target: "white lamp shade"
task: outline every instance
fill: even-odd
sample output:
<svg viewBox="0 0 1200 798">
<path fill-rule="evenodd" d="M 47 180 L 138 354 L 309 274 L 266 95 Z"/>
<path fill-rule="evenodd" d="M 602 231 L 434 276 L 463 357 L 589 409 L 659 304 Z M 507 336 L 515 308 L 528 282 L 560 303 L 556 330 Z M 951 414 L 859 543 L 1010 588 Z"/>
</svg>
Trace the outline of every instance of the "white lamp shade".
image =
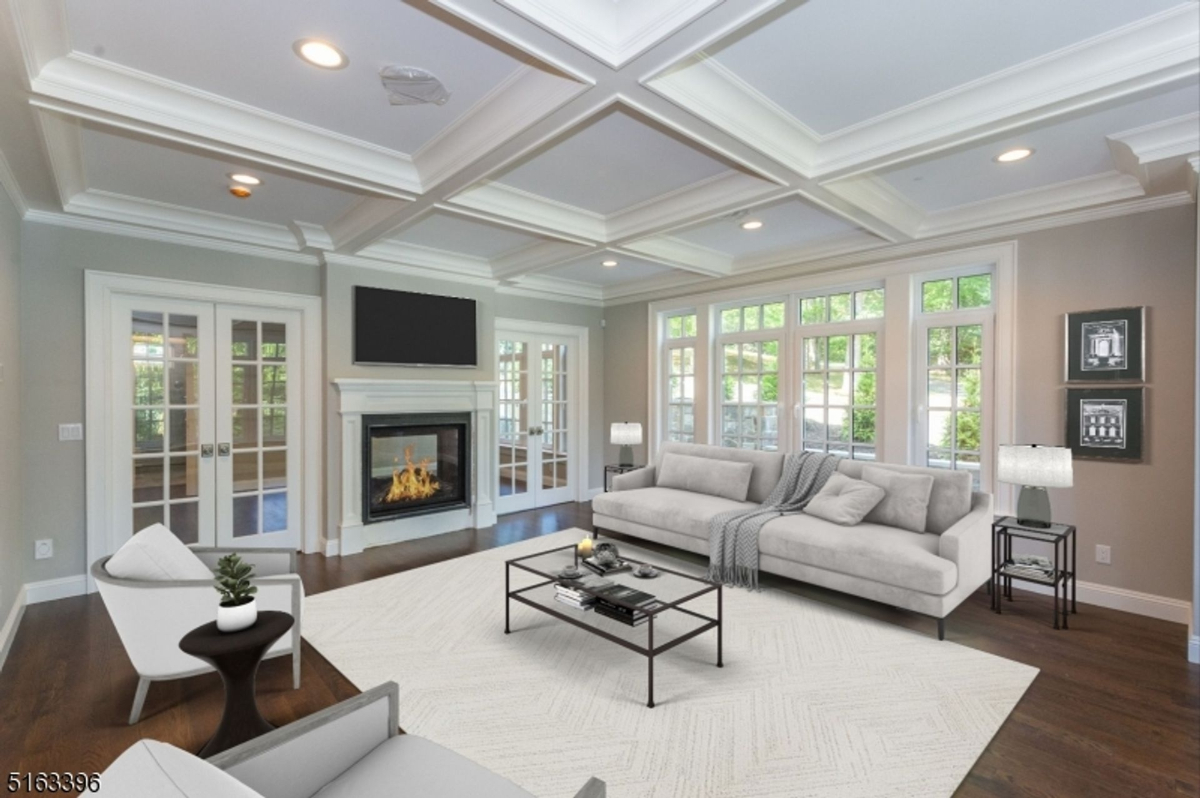
<svg viewBox="0 0 1200 798">
<path fill-rule="evenodd" d="M 1049 446 L 1007 445 L 998 447 L 998 472 L 997 477 L 1001 482 L 1036 487 L 1064 488 L 1073 486 L 1072 454 L 1070 448 Z"/>
<path fill-rule="evenodd" d="M 632 422 L 619 422 L 611 424 L 610 440 L 611 444 L 624 446 L 639 445 L 642 443 L 642 427 L 640 423 Z"/>
</svg>

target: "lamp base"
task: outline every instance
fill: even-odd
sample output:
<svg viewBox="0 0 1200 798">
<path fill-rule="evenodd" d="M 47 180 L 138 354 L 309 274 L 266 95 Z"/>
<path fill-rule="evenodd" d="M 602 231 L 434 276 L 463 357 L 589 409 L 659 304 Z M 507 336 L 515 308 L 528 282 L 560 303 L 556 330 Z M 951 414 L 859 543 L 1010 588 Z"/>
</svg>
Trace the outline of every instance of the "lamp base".
<svg viewBox="0 0 1200 798">
<path fill-rule="evenodd" d="M 630 466 L 634 465 L 633 458 L 634 458 L 632 446 L 628 445 L 622 445 L 619 450 L 618 463 L 621 466 Z"/>
<path fill-rule="evenodd" d="M 1022 486 L 1018 499 L 1017 512 L 1017 520 L 1020 525 L 1036 528 L 1049 528 L 1052 524 L 1051 508 L 1047 490 L 1042 487 Z"/>
</svg>

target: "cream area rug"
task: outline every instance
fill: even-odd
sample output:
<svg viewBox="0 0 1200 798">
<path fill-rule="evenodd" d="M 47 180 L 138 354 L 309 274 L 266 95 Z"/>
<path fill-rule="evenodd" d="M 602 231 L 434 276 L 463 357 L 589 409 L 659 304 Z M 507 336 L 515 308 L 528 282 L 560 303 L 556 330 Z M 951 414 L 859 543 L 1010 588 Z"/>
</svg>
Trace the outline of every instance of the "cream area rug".
<svg viewBox="0 0 1200 798">
<path fill-rule="evenodd" d="M 952 794 L 1037 674 L 1034 668 L 780 591 L 724 590 L 724 669 L 715 668 L 715 632 L 707 632 L 655 658 L 655 709 L 646 707 L 647 660 L 642 656 L 513 601 L 511 634 L 504 635 L 505 560 L 577 541 L 585 532 L 573 529 L 312 596 L 306 600 L 303 635 L 361 690 L 391 679 L 400 684 L 400 726 L 463 754 L 542 798 L 569 798 L 591 774 L 608 782 L 609 798 L 803 798 L 934 798 Z M 697 609 L 715 615 L 715 599 Z M 663 562 L 661 555 L 646 553 L 640 559 Z M 513 587 L 534 581 L 514 578 Z"/>
</svg>

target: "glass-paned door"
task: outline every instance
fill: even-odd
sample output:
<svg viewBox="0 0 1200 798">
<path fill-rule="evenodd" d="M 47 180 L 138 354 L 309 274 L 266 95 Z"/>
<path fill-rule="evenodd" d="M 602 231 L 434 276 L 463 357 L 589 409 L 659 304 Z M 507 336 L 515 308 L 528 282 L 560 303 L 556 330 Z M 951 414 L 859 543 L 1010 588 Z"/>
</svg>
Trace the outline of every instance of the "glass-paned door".
<svg viewBox="0 0 1200 798">
<path fill-rule="evenodd" d="M 577 343 L 575 338 L 505 332 L 497 331 L 498 419 L 498 469 L 499 485 L 498 512 L 504 513 L 575 500 L 578 468 L 575 411 L 576 374 L 573 351 Z"/>
<path fill-rule="evenodd" d="M 216 310 L 217 382 L 217 421 L 218 541 L 220 545 L 294 547 L 298 542 L 299 486 L 298 371 L 300 364 L 291 345 L 299 333 L 299 312 L 218 305 Z"/>
<path fill-rule="evenodd" d="M 157 522 L 168 526 L 184 543 L 211 545 L 215 539 L 214 475 L 211 460 L 215 426 L 212 305 L 179 301 L 156 301 L 117 297 L 113 309 L 113 490 L 121 500 L 113 503 L 114 526 L 130 535 Z"/>
</svg>

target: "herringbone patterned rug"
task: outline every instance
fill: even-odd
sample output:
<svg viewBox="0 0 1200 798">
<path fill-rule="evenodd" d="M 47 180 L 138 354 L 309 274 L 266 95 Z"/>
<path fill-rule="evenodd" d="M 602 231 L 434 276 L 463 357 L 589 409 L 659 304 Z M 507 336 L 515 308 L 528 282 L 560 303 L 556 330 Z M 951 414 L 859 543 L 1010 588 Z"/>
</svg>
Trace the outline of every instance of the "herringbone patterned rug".
<svg viewBox="0 0 1200 798">
<path fill-rule="evenodd" d="M 317 595 L 305 601 L 304 636 L 361 690 L 391 679 L 400 685 L 400 725 L 473 759 L 542 798 L 568 798 L 593 774 L 608 782 L 610 798 L 738 797 L 929 798 L 951 795 L 1035 677 L 1034 668 L 776 590 L 725 590 L 725 668 L 715 668 L 715 633 L 706 633 L 656 658 L 656 708 L 645 707 L 647 669 L 644 657 L 514 602 L 511 635 L 504 635 L 504 560 L 579 540 L 584 532 L 569 530 Z M 701 611 L 715 614 L 715 601 Z"/>
</svg>

